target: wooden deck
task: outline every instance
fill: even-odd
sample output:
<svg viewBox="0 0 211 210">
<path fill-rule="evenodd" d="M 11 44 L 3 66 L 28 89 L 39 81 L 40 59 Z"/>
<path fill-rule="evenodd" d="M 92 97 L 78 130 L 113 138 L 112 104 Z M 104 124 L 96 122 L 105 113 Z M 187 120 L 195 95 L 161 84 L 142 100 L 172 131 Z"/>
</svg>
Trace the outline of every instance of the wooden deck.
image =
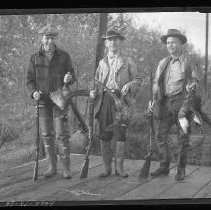
<svg viewBox="0 0 211 210">
<path fill-rule="evenodd" d="M 129 174 L 129 178 L 121 178 L 114 175 L 105 179 L 98 179 L 97 175 L 103 171 L 102 161 L 100 156 L 90 156 L 90 166 L 88 178 L 84 179 L 80 179 L 79 176 L 80 170 L 84 160 L 82 155 L 72 154 L 71 157 L 71 163 L 72 179 L 68 180 L 62 179 L 61 174 L 61 165 L 58 161 L 58 174 L 54 177 L 50 179 L 47 179 L 42 176 L 44 172 L 46 164 L 47 164 L 45 159 L 40 161 L 39 170 L 39 180 L 35 181 L 32 180 L 34 163 L 30 163 L 4 171 L 0 171 L 0 202 L 29 201 L 102 201 L 109 200 L 111 201 L 136 200 L 167 199 L 178 199 L 207 198 L 211 198 L 211 167 L 204 167 L 187 165 L 187 176 L 185 180 L 178 182 L 173 179 L 176 172 L 176 165 L 171 163 L 171 168 L 170 175 L 165 177 L 153 178 L 150 177 L 145 180 L 138 180 L 138 174 L 144 162 L 143 160 L 125 160 L 125 169 Z M 158 162 L 152 162 L 151 170 L 158 166 Z"/>
</svg>

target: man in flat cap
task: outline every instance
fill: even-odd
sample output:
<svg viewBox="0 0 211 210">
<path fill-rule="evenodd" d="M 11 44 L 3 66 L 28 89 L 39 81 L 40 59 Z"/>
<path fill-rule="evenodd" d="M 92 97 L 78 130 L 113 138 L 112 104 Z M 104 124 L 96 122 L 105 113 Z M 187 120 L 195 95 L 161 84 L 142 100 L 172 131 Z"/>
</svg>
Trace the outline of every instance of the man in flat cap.
<svg viewBox="0 0 211 210">
<path fill-rule="evenodd" d="M 40 120 L 40 125 L 42 137 L 43 138 L 46 152 L 49 163 L 49 167 L 48 171 L 43 175 L 48 178 L 54 176 L 57 172 L 57 156 L 55 151 L 54 140 L 54 132 L 59 145 L 59 155 L 63 165 L 63 178 L 71 178 L 70 171 L 70 153 L 69 134 L 67 124 L 66 113 L 57 107 L 52 101 L 49 96 L 50 93 L 62 88 L 65 83 L 72 85 L 76 80 L 74 71 L 69 54 L 62 50 L 57 47 L 54 42 L 58 35 L 58 32 L 51 25 L 47 25 L 42 28 L 39 32 L 39 36 L 41 43 L 41 47 L 39 51 L 33 54 L 30 58 L 29 63 L 29 67 L 27 73 L 27 86 L 30 92 L 32 99 L 39 101 L 40 107 Z"/>
<path fill-rule="evenodd" d="M 102 155 L 103 162 L 105 167 L 105 172 L 99 175 L 100 178 L 104 178 L 110 176 L 112 171 L 112 142 L 112 138 L 116 144 L 115 159 L 115 171 L 116 175 L 123 177 L 128 177 L 128 173 L 124 172 L 123 166 L 125 151 L 125 143 L 126 139 L 125 134 L 125 128 L 122 124 L 119 129 L 115 130 L 115 132 L 107 130 L 108 126 L 112 124 L 114 120 L 116 110 L 116 106 L 114 100 L 111 96 L 105 89 L 98 86 L 95 91 L 91 92 L 90 96 L 95 99 L 95 118 L 98 123 L 99 127 L 99 137 L 101 145 Z M 107 52 L 106 56 L 100 61 L 98 67 L 96 71 L 96 79 L 105 85 L 112 91 L 116 94 L 125 94 L 130 88 L 134 83 L 139 83 L 140 81 L 138 77 L 137 67 L 132 58 L 125 57 L 121 52 L 121 45 L 125 37 L 119 33 L 115 31 L 109 31 L 102 37 L 105 41 L 105 45 Z"/>
<path fill-rule="evenodd" d="M 161 37 L 161 41 L 166 44 L 169 55 L 160 61 L 155 75 L 153 86 L 153 101 L 149 103 L 149 108 L 152 112 L 154 106 L 154 114 L 156 117 L 156 141 L 159 149 L 160 155 L 160 166 L 158 169 L 151 173 L 151 176 L 155 176 L 168 175 L 170 170 L 170 154 L 168 140 L 169 131 L 172 126 L 176 124 L 179 130 L 178 140 L 179 146 L 178 159 L 177 172 L 175 176 L 175 180 L 183 180 L 185 177 L 185 171 L 187 155 L 187 151 L 189 146 L 189 133 L 186 133 L 182 130 L 181 123 L 183 124 L 184 119 L 180 119 L 178 116 L 179 111 L 183 103 L 185 95 L 193 88 L 197 88 L 199 80 L 197 74 L 197 67 L 195 62 L 187 55 L 183 51 L 183 45 L 188 41 L 185 35 L 181 34 L 181 32 L 175 29 L 169 29 L 167 35 Z"/>
</svg>

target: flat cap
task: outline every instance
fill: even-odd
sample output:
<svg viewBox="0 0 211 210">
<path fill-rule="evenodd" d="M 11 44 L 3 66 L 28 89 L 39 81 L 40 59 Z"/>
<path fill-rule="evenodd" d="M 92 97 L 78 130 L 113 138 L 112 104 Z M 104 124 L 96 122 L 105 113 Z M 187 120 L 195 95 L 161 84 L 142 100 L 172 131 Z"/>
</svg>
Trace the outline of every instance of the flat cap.
<svg viewBox="0 0 211 210">
<path fill-rule="evenodd" d="M 53 36 L 58 36 L 59 33 L 58 32 L 55 27 L 54 27 L 49 24 L 47 25 L 42 27 L 42 28 L 37 32 L 41 35 L 51 36 L 49 35 Z"/>
</svg>

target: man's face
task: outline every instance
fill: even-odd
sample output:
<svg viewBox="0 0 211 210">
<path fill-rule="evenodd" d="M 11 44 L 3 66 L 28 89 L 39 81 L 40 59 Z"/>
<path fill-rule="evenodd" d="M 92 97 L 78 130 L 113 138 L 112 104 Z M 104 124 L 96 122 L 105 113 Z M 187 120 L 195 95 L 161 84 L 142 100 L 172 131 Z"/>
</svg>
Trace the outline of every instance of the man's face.
<svg viewBox="0 0 211 210">
<path fill-rule="evenodd" d="M 56 37 L 54 36 L 48 35 L 44 35 L 41 37 L 41 41 L 43 45 L 45 51 L 50 51 L 54 49 L 54 44 Z"/>
<path fill-rule="evenodd" d="M 182 47 L 182 43 L 180 39 L 176 37 L 168 37 L 167 40 L 167 49 L 169 53 L 173 55 L 181 53 Z"/>
<path fill-rule="evenodd" d="M 113 51 L 114 52 L 119 51 L 120 47 L 121 41 L 119 38 L 115 37 L 112 37 L 105 40 L 105 45 L 108 49 L 109 51 Z"/>
</svg>

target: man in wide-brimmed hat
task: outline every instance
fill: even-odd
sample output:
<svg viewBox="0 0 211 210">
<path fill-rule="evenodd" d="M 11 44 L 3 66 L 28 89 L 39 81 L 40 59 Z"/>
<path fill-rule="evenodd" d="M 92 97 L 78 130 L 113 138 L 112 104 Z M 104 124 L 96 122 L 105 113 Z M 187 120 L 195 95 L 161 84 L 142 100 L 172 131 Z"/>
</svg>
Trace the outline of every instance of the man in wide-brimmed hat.
<svg viewBox="0 0 211 210">
<path fill-rule="evenodd" d="M 169 131 L 172 126 L 176 124 L 178 126 L 179 132 L 178 140 L 179 146 L 178 160 L 177 173 L 174 178 L 177 180 L 183 180 L 185 177 L 185 171 L 187 155 L 187 151 L 189 146 L 189 133 L 184 133 L 181 128 L 181 124 L 183 119 L 178 119 L 178 114 L 183 102 L 185 96 L 193 87 L 197 87 L 198 85 L 197 67 L 195 62 L 188 56 L 184 54 L 183 49 L 183 45 L 187 42 L 187 38 L 179 31 L 175 29 L 169 29 L 166 35 L 161 37 L 161 41 L 166 44 L 169 56 L 165 58 L 160 61 L 155 75 L 153 87 L 153 102 L 150 102 L 149 107 L 151 111 L 154 105 L 154 114 L 156 118 L 156 123 L 157 127 L 156 138 L 160 154 L 160 166 L 158 169 L 151 173 L 151 176 L 155 176 L 168 175 L 170 170 L 170 154 L 168 140 Z"/>
<path fill-rule="evenodd" d="M 95 117 L 99 127 L 98 133 L 100 140 L 102 152 L 102 157 L 105 168 L 104 173 L 100 174 L 100 177 L 103 178 L 110 176 L 112 171 L 112 144 L 111 140 L 113 139 L 116 144 L 115 159 L 115 171 L 116 175 L 123 177 L 127 177 L 128 175 L 124 170 L 123 166 L 125 151 L 125 143 L 126 139 L 125 134 L 125 128 L 122 124 L 113 134 L 113 131 L 108 131 L 107 129 L 109 125 L 113 124 L 116 111 L 116 106 L 114 100 L 111 96 L 105 89 L 101 87 L 97 87 L 96 91 L 91 92 L 91 97 L 96 99 L 95 102 Z M 140 82 L 138 75 L 137 67 L 132 58 L 129 58 L 122 55 L 121 50 L 122 42 L 126 37 L 115 31 L 111 30 L 101 37 L 105 40 L 105 46 L 107 51 L 106 55 L 99 63 L 98 67 L 96 71 L 96 79 L 105 85 L 112 91 L 116 94 L 125 94 L 130 88 L 132 84 Z"/>
<path fill-rule="evenodd" d="M 73 84 L 76 80 L 74 70 L 71 61 L 71 59 L 68 53 L 58 48 L 55 44 L 55 40 L 59 35 L 57 30 L 49 24 L 39 29 L 39 36 L 41 43 L 41 47 L 39 51 L 35 53 L 30 57 L 29 66 L 27 73 L 27 86 L 33 99 L 40 102 L 38 103 L 43 106 L 40 109 L 40 124 L 42 137 L 44 141 L 45 149 L 49 163 L 49 167 L 48 171 L 43 175 L 48 178 L 54 176 L 57 172 L 57 156 L 55 150 L 54 141 L 53 120 L 54 122 L 54 127 L 56 138 L 59 144 L 59 153 L 63 166 L 63 178 L 71 178 L 70 171 L 70 153 L 69 134 L 66 117 L 66 113 L 59 109 L 52 101 L 49 96 L 50 93 L 62 88 L 64 83 Z"/>
</svg>

